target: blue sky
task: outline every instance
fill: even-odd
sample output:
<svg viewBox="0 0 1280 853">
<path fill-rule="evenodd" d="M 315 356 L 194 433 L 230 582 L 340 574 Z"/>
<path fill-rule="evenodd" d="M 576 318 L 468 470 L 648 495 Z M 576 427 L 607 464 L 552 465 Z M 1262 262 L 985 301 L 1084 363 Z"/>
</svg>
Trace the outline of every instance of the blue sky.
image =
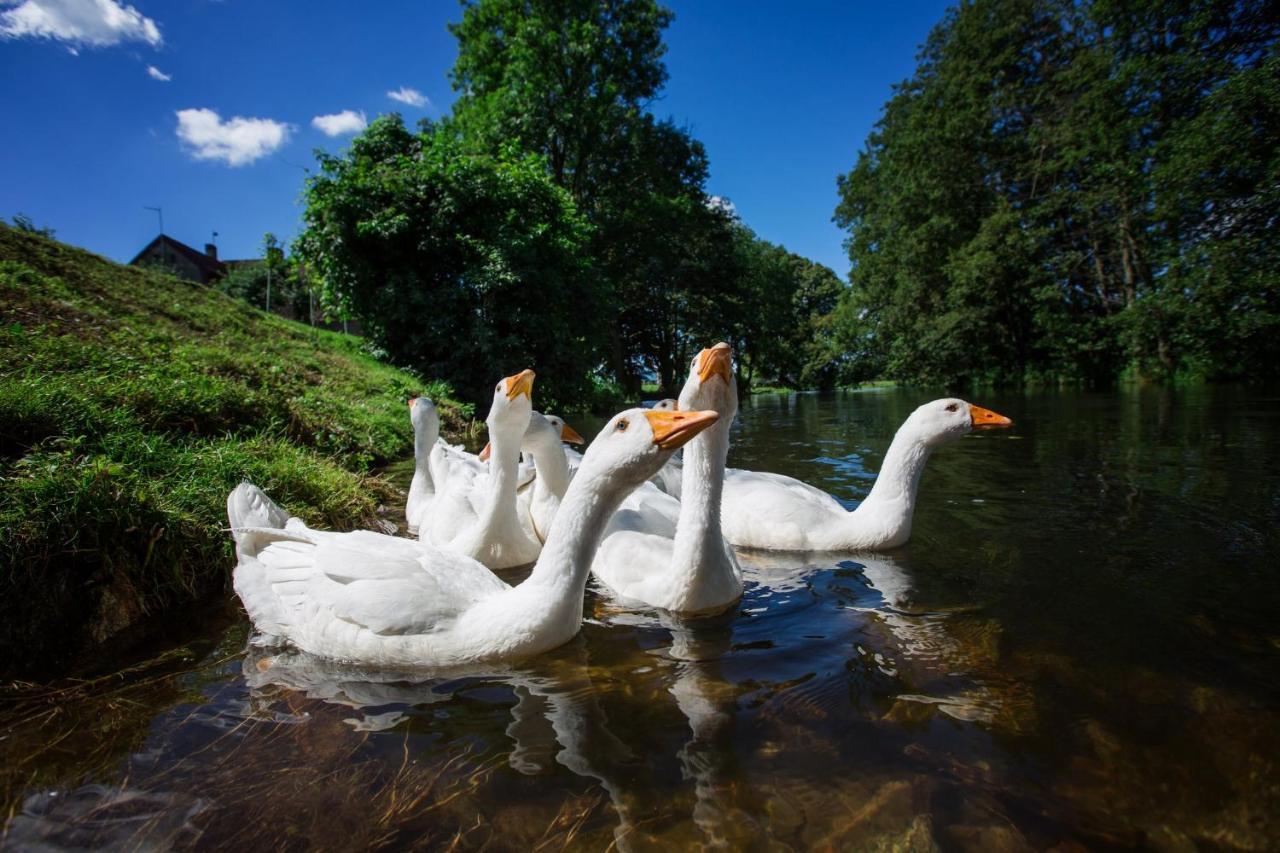
<svg viewBox="0 0 1280 853">
<path fill-rule="evenodd" d="M 397 110 L 408 120 L 446 114 L 454 97 L 446 76 L 457 51 L 445 25 L 461 16 L 454 0 L 356 2 L 247 0 L 164 2 L 156 0 L 0 0 L 0 152 L 0 217 L 24 212 L 66 241 L 126 261 L 157 233 L 156 217 L 144 206 L 163 206 L 166 233 L 199 248 L 216 229 L 222 258 L 255 256 L 264 231 L 291 238 L 298 230 L 301 185 L 316 148 L 340 150 L 349 135 L 328 136 L 312 120 L 339 131 L 355 119 Z M 668 2 L 677 18 L 666 34 L 670 80 L 654 111 L 686 126 L 706 145 L 711 164 L 710 192 L 732 199 L 744 221 L 761 236 L 847 274 L 842 234 L 830 221 L 836 201 L 835 176 L 851 167 L 893 86 L 911 73 L 917 48 L 947 6 L 943 2 L 908 0 L 894 4 L 847 2 L 698 2 Z M 411 102 L 406 104 L 388 96 L 405 89 Z"/>
</svg>

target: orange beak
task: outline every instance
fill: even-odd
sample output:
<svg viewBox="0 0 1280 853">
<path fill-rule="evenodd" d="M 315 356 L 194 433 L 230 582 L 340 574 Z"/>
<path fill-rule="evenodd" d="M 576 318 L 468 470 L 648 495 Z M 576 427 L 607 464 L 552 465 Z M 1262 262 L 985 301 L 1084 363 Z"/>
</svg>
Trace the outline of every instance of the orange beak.
<svg viewBox="0 0 1280 853">
<path fill-rule="evenodd" d="M 477 457 L 482 461 L 488 461 L 491 455 L 491 443 L 488 441 Z"/>
<path fill-rule="evenodd" d="M 407 403 L 409 409 L 412 410 L 415 406 L 417 402 L 418 397 L 413 397 L 408 400 Z"/>
<path fill-rule="evenodd" d="M 982 428 L 1010 426 L 1012 423 L 1012 419 L 985 408 L 970 404 L 970 413 L 973 428 L 977 429 Z"/>
<path fill-rule="evenodd" d="M 532 387 L 536 374 L 531 369 L 526 369 L 515 375 L 506 378 L 508 400 L 514 400 L 518 395 L 523 394 L 531 400 Z"/>
<path fill-rule="evenodd" d="M 660 411 L 651 409 L 644 413 L 650 424 L 654 439 L 654 443 L 664 450 L 678 449 L 702 431 L 716 422 L 719 417 L 718 413 L 710 410 L 689 412 L 675 411 Z"/>
<path fill-rule="evenodd" d="M 718 375 L 722 377 L 727 384 L 732 382 L 732 370 L 731 366 L 732 354 L 732 349 L 727 343 L 721 342 L 710 348 L 702 350 L 699 354 L 698 374 L 701 383 L 706 383 L 711 376 Z"/>
<path fill-rule="evenodd" d="M 572 428 L 569 424 L 565 423 L 561 433 L 561 441 L 573 444 L 584 444 L 585 440 L 577 431 Z"/>
</svg>

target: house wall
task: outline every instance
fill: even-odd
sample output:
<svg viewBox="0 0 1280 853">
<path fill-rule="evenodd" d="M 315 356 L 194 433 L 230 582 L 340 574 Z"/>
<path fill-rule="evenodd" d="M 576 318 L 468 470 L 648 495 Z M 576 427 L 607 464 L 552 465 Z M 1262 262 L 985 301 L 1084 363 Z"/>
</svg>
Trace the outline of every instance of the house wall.
<svg viewBox="0 0 1280 853">
<path fill-rule="evenodd" d="M 162 245 L 150 247 L 135 263 L 141 266 L 154 266 L 164 268 L 171 271 L 179 277 L 189 280 L 204 283 L 209 283 L 203 270 L 183 255 Z"/>
</svg>

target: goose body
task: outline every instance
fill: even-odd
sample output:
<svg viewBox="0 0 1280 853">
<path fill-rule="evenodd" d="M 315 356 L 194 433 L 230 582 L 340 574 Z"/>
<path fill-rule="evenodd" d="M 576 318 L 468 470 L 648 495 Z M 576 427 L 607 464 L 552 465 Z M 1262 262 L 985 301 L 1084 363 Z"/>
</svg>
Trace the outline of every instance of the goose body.
<svg viewBox="0 0 1280 853">
<path fill-rule="evenodd" d="M 1009 425 L 1010 419 L 961 400 L 950 398 L 927 402 L 910 415 L 896 433 L 875 483 L 868 497 L 853 511 L 846 510 L 833 496 L 794 478 L 774 473 L 730 469 L 726 474 L 722 506 L 723 535 L 735 546 L 765 550 L 806 551 L 837 551 L 891 548 L 903 544 L 909 538 L 920 476 L 933 449 L 979 428 Z"/>
<path fill-rule="evenodd" d="M 582 617 L 583 595 L 591 561 L 608 518 L 626 493 L 652 475 L 674 449 L 717 420 L 714 412 L 674 413 L 662 418 L 631 409 L 616 416 L 584 457 L 582 470 L 567 493 L 543 551 L 526 582 L 511 587 L 475 560 L 422 543 L 371 532 L 323 533 L 288 524 L 287 515 L 254 486 L 242 483 L 228 498 L 228 514 L 236 545 L 235 588 L 257 629 L 313 655 L 377 666 L 400 667 L 444 666 L 533 655 L 562 644 L 578 632 Z"/>
<path fill-rule="evenodd" d="M 678 613 L 706 613 L 720 611 L 742 597 L 742 570 L 720 531 L 720 497 L 728 446 L 728 432 L 738 405 L 730 364 L 732 352 L 727 344 L 720 344 L 696 356 L 680 397 L 681 410 L 713 410 L 720 414 L 718 422 L 685 447 L 683 501 L 678 501 L 649 484 L 645 485 L 656 494 L 621 510 L 610 523 L 592 566 L 593 575 L 618 598 Z M 673 504 L 677 515 L 673 526 L 669 514 Z"/>
</svg>

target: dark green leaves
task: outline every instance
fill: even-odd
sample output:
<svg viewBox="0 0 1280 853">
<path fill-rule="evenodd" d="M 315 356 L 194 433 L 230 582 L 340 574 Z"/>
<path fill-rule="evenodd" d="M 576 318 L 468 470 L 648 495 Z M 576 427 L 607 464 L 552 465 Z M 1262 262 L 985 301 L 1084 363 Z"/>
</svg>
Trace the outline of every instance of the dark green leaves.
<svg viewBox="0 0 1280 853">
<path fill-rule="evenodd" d="M 1274 374 L 1280 367 L 1264 330 L 1277 325 L 1276 241 L 1260 236 L 1280 221 L 1280 111 L 1276 43 L 1280 22 L 1264 3 L 981 0 L 953 9 L 929 37 L 914 76 L 899 87 L 852 171 L 841 178 L 837 222 L 850 230 L 852 302 L 843 320 L 893 378 L 945 383 L 973 380 L 1019 381 L 1043 377 L 1109 381 L 1128 370 L 1162 377 L 1181 372 L 1212 376 Z"/>
<path fill-rule="evenodd" d="M 321 280 L 327 299 L 350 312 L 392 360 L 432 377 L 447 377 L 466 398 L 481 403 L 495 379 L 532 365 L 539 372 L 538 393 L 542 405 L 574 401 L 587 391 L 589 372 L 598 364 L 599 324 L 591 322 L 600 302 L 584 248 L 589 230 L 568 194 L 549 180 L 541 158 L 504 152 L 493 155 L 468 153 L 451 128 L 428 129 L 416 135 L 407 133 L 397 115 L 376 120 L 352 145 L 346 157 L 326 158 L 307 190 L 306 231 L 298 243 L 312 273 Z"/>
</svg>

